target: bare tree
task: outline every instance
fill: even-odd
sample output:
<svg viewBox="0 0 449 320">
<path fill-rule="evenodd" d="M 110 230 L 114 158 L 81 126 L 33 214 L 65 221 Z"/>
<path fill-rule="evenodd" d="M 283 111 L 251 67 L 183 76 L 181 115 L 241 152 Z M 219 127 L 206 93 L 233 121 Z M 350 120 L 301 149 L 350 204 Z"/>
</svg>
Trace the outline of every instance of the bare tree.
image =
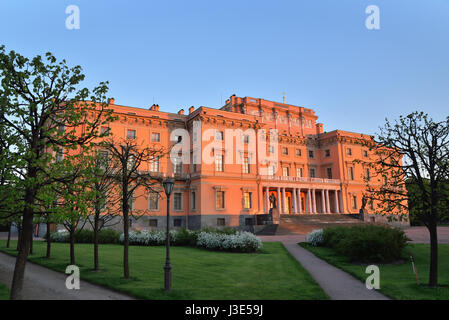
<svg viewBox="0 0 449 320">
<path fill-rule="evenodd" d="M 151 147 L 138 145 L 134 139 L 127 139 L 119 141 L 111 140 L 105 143 L 106 149 L 110 152 L 111 160 L 114 161 L 117 169 L 113 175 L 114 181 L 120 188 L 121 202 L 121 208 L 123 220 L 124 242 L 124 262 L 123 266 L 125 279 L 129 279 L 129 263 L 128 259 L 129 237 L 129 224 L 130 216 L 133 212 L 132 204 L 135 199 L 135 191 L 139 188 L 143 188 L 148 192 L 156 192 L 153 187 L 161 184 L 161 177 L 155 175 L 148 171 L 141 169 L 144 164 L 157 159 L 165 155 L 168 151 L 163 148 Z"/>
<path fill-rule="evenodd" d="M 395 213 L 399 216 L 409 213 L 409 205 L 414 203 L 416 216 L 428 229 L 430 236 L 430 260 L 429 287 L 436 287 L 438 283 L 438 247 L 437 224 L 441 217 L 448 213 L 441 209 L 445 208 L 449 174 L 449 116 L 445 121 L 437 122 L 429 118 L 427 114 L 420 112 L 415 112 L 406 116 L 401 116 L 394 124 L 387 120 L 376 141 L 371 141 L 367 145 L 374 154 L 375 161 L 364 163 L 373 171 L 373 176 L 367 184 L 368 197 L 376 202 L 379 210 L 384 213 Z M 408 192 L 407 185 L 411 181 L 419 192 Z"/>
</svg>

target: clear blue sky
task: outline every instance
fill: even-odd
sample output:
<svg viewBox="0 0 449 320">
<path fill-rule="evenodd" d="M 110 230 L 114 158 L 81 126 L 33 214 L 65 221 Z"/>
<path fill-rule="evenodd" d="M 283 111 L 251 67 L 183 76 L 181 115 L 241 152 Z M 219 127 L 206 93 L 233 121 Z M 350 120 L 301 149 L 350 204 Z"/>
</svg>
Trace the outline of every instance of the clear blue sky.
<svg viewBox="0 0 449 320">
<path fill-rule="evenodd" d="M 116 103 L 138 107 L 149 107 L 154 101 L 160 105 L 162 110 L 177 112 L 181 107 L 198 106 L 218 107 L 230 95 L 258 97 L 282 102 L 282 92 L 286 91 L 286 102 L 315 109 L 326 131 L 337 129 L 373 134 L 384 121 L 384 117 L 392 118 L 419 109 L 428 112 L 437 120 L 447 116 L 449 108 L 449 0 L 418 1 L 406 0 L 361 0 L 253 1 L 241 0 L 211 1 L 124 1 L 102 0 L 79 1 L 75 0 L 35 1 L 1 0 L 0 5 L 0 43 L 27 56 L 52 52 L 59 58 L 65 58 L 72 65 L 81 64 L 87 77 L 86 86 L 90 87 L 103 80 L 110 80 L 110 95 L 116 99 Z M 372 4 L 380 7 L 380 30 L 368 30 L 365 26 L 365 8 Z M 65 29 L 66 7 L 72 3 L 80 7 L 80 30 Z"/>
</svg>

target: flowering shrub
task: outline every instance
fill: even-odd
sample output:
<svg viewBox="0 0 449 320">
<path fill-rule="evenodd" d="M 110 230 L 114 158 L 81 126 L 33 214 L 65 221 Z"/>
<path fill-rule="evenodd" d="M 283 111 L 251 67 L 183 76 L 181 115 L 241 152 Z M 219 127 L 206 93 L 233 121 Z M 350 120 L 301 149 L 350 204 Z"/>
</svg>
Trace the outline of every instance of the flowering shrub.
<svg viewBox="0 0 449 320">
<path fill-rule="evenodd" d="M 322 229 L 313 230 L 313 231 L 307 235 L 306 240 L 309 243 L 314 246 L 319 246 L 323 245 L 324 241 L 323 233 L 323 229 Z"/>
<path fill-rule="evenodd" d="M 57 232 L 51 232 L 50 234 L 50 238 L 52 242 L 68 242 L 69 240 L 69 232 L 64 230 L 61 230 Z"/>
<path fill-rule="evenodd" d="M 209 233 L 210 232 L 201 232 L 198 234 L 196 246 L 208 249 L 217 250 L 231 251 L 244 252 L 254 252 L 259 250 L 262 248 L 262 244 L 261 240 L 251 233 L 247 232 L 238 232 L 235 234 Z"/>
<path fill-rule="evenodd" d="M 152 231 L 142 230 L 144 231 L 129 231 L 129 244 L 134 245 L 146 245 L 151 246 L 164 245 L 166 238 L 166 232 L 158 230 Z M 175 245 L 177 238 L 177 230 L 170 230 L 170 241 Z M 124 234 L 122 233 L 119 238 L 119 242 L 122 243 L 124 242 Z"/>
</svg>

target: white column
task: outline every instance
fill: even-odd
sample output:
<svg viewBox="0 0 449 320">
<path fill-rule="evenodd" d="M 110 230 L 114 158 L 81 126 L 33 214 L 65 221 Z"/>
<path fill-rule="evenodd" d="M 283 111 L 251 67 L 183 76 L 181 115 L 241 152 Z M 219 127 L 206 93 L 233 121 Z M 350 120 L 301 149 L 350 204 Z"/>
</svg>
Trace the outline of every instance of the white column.
<svg viewBox="0 0 449 320">
<path fill-rule="evenodd" d="M 326 198 L 326 203 L 327 211 L 326 211 L 329 215 L 331 212 L 330 206 L 329 195 L 329 191 L 327 188 L 325 192 Z"/>
<path fill-rule="evenodd" d="M 340 213 L 339 206 L 339 200 L 338 196 L 339 198 L 338 190 L 335 190 L 335 203 L 336 213 Z"/>
<path fill-rule="evenodd" d="M 341 191 L 339 192 L 340 208 L 340 213 L 344 213 L 344 209 L 343 198 L 343 192 Z"/>
<path fill-rule="evenodd" d="M 314 189 L 312 189 L 312 203 L 313 213 L 315 214 L 317 213 L 317 209 L 316 206 L 317 208 L 316 204 L 317 206 L 316 199 L 316 190 Z"/>
<path fill-rule="evenodd" d="M 301 214 L 302 214 L 302 208 L 301 193 L 301 189 L 299 189 L 301 188 L 297 189 L 297 193 L 298 209 L 298 213 Z"/>
<path fill-rule="evenodd" d="M 311 191 L 310 189 L 306 189 L 308 190 L 307 193 L 307 202 L 308 204 L 307 213 L 311 214 L 313 212 L 312 208 L 311 195 Z"/>
<path fill-rule="evenodd" d="M 323 188 L 321 191 L 321 198 L 322 204 L 321 202 L 322 206 L 321 204 L 322 209 L 322 213 L 326 213 L 327 209 L 326 211 L 326 207 L 325 192 Z"/>
<path fill-rule="evenodd" d="M 285 214 L 286 214 L 286 201 L 285 192 L 285 188 L 282 188 L 282 202 L 283 204 L 282 209 L 282 213 Z"/>
<path fill-rule="evenodd" d="M 293 214 L 296 214 L 297 212 L 297 204 L 296 189 L 294 188 L 292 189 L 292 193 L 293 209 Z"/>
<path fill-rule="evenodd" d="M 266 190 L 266 214 L 269 214 L 270 207 L 269 196 L 269 188 L 267 185 Z"/>
<path fill-rule="evenodd" d="M 281 195 L 280 187 L 277 187 L 277 208 L 279 212 L 280 215 L 282 213 L 281 208 L 282 208 Z"/>
</svg>

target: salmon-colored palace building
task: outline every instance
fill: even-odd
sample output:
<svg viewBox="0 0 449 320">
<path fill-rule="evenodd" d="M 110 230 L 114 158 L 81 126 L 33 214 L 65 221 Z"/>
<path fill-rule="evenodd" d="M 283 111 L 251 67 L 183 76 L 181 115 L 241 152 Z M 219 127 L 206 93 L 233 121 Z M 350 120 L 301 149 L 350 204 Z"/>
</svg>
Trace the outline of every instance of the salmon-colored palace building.
<svg viewBox="0 0 449 320">
<path fill-rule="evenodd" d="M 186 129 L 190 134 L 191 156 L 194 157 L 195 143 L 199 135 L 193 132 L 194 123 L 200 123 L 201 136 L 210 128 L 216 133 L 211 137 L 217 143 L 212 149 L 213 161 L 186 164 L 179 160 L 175 165 L 167 156 L 147 164 L 148 168 L 140 168 L 157 174 L 174 175 L 177 180 L 171 198 L 171 226 L 195 229 L 207 226 L 246 226 L 254 224 L 256 214 L 269 214 L 273 195 L 280 214 L 294 215 L 311 214 L 359 213 L 366 184 L 365 177 L 369 176 L 369 170 L 364 168 L 362 164 L 353 164 L 354 159 L 370 160 L 370 152 L 359 143 L 371 136 L 337 130 L 323 133 L 323 125 L 317 122 L 317 116 L 312 109 L 250 97 L 239 98 L 234 95 L 227 100 L 225 105 L 219 109 L 205 107 L 191 108 L 186 113 L 182 108 L 177 114 L 160 111 L 158 104 L 146 109 L 116 105 L 112 98 L 110 105 L 119 119 L 109 125 L 113 136 L 119 138 L 134 138 L 140 143 L 167 146 L 171 145 L 170 134 L 176 129 Z M 132 208 L 144 214 L 140 218 L 132 220 L 132 228 L 140 229 L 161 228 L 166 224 L 166 199 L 161 187 L 161 194 L 136 195 Z M 255 146 L 259 142 L 253 135 L 244 135 L 240 147 L 236 142 L 233 149 L 234 159 L 232 163 L 227 163 L 224 158 L 229 150 L 225 150 L 226 129 L 252 130 L 257 134 L 265 132 L 267 140 L 271 129 L 277 129 L 277 160 L 273 163 L 260 162 L 261 154 Z M 276 154 L 276 150 L 267 141 L 266 154 Z M 366 208 L 369 213 L 374 213 L 374 203 L 367 203 Z M 201 151 L 208 147 L 202 138 Z M 265 173 L 260 171 L 265 166 Z"/>
</svg>

